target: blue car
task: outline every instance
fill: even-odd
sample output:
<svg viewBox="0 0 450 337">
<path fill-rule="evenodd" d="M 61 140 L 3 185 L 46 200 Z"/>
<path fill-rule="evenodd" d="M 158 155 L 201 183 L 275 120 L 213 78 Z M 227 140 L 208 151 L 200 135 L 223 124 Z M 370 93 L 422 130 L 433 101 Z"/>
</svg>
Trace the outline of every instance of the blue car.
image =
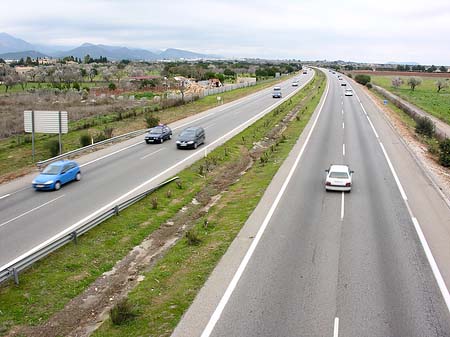
<svg viewBox="0 0 450 337">
<path fill-rule="evenodd" d="M 81 180 L 81 172 L 79 166 L 75 161 L 67 160 L 62 160 L 50 164 L 33 180 L 32 185 L 36 190 L 59 190 L 63 184 L 65 184 L 74 180 L 78 181 Z"/>
</svg>

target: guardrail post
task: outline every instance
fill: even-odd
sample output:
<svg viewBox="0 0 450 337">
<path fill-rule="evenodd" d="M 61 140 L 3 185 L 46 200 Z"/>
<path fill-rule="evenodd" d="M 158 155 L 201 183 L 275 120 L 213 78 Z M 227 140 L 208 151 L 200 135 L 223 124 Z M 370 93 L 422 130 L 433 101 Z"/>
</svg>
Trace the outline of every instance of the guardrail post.
<svg viewBox="0 0 450 337">
<path fill-rule="evenodd" d="M 10 270 L 9 268 L 9 273 L 13 275 L 14 279 L 14 283 L 17 285 L 19 284 L 19 281 L 18 272 L 16 268 L 11 268 Z"/>
<path fill-rule="evenodd" d="M 77 241 L 78 236 L 76 232 L 77 231 L 75 231 L 71 233 L 71 238 L 74 242 L 75 244 L 79 243 Z"/>
<path fill-rule="evenodd" d="M 119 215 L 119 207 L 117 204 L 114 208 L 115 215 Z"/>
</svg>

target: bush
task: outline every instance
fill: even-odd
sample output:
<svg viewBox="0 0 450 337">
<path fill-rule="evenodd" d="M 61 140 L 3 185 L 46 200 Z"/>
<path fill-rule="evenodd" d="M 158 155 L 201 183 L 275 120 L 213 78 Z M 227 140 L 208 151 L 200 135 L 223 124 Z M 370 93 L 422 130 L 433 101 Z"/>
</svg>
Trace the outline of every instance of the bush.
<svg viewBox="0 0 450 337">
<path fill-rule="evenodd" d="M 111 309 L 110 314 L 110 316 L 111 320 L 114 325 L 119 325 L 123 324 L 127 322 L 136 316 L 133 306 L 129 303 L 127 299 L 124 299 L 120 301 Z"/>
<path fill-rule="evenodd" d="M 75 81 L 72 85 L 72 88 L 78 91 L 80 91 L 80 84 L 76 82 Z"/>
<path fill-rule="evenodd" d="M 433 137 L 435 130 L 435 126 L 431 119 L 430 118 L 425 116 L 426 117 L 419 117 L 417 121 L 416 120 L 416 125 L 415 129 L 416 133 L 429 137 Z"/>
<path fill-rule="evenodd" d="M 46 148 L 49 152 L 51 157 L 54 157 L 58 155 L 59 153 L 59 141 L 57 140 L 51 140 L 47 142 L 45 146 Z"/>
<path fill-rule="evenodd" d="M 96 134 L 93 139 L 94 139 L 94 143 L 96 143 L 107 139 L 107 138 L 103 132 L 99 132 L 101 133 Z"/>
<path fill-rule="evenodd" d="M 366 87 L 369 89 L 373 89 L 371 88 L 373 87 L 371 83 L 369 82 L 370 83 L 366 83 Z"/>
<path fill-rule="evenodd" d="M 81 147 L 83 147 L 87 146 L 91 144 L 91 136 L 87 133 L 85 133 L 81 135 L 79 140 L 80 142 Z"/>
<path fill-rule="evenodd" d="M 149 115 L 145 116 L 145 121 L 148 128 L 154 127 L 158 125 L 160 121 L 161 120 L 157 117 L 153 115 Z"/>
<path fill-rule="evenodd" d="M 116 90 L 117 87 L 116 86 L 114 83 L 109 83 L 108 88 L 110 90 Z"/>
<path fill-rule="evenodd" d="M 198 235 L 197 231 L 193 230 L 195 229 L 191 229 L 187 231 L 185 235 L 186 235 L 186 237 L 188 245 L 197 245 L 201 243 L 201 240 Z"/>
<path fill-rule="evenodd" d="M 103 133 L 106 139 L 112 138 L 114 129 L 113 127 L 105 127 L 103 131 Z"/>
<path fill-rule="evenodd" d="M 369 75 L 361 74 L 356 74 L 354 80 L 355 78 L 355 81 L 363 85 L 365 85 L 371 81 L 371 77 Z"/>
<path fill-rule="evenodd" d="M 442 166 L 446 167 L 450 167 L 450 139 L 445 139 L 439 143 L 440 154 L 439 157 L 439 162 Z"/>
</svg>

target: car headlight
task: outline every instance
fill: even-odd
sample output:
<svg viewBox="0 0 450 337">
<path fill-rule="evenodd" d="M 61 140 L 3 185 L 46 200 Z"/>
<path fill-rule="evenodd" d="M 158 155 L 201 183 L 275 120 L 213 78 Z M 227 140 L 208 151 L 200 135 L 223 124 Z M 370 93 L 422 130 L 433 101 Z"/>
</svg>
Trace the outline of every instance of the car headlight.
<svg viewBox="0 0 450 337">
<path fill-rule="evenodd" d="M 32 184 L 36 184 L 38 183 L 34 180 L 33 179 Z"/>
<path fill-rule="evenodd" d="M 187 144 L 193 144 L 195 142 L 193 141 L 188 141 Z"/>
<path fill-rule="evenodd" d="M 181 142 L 177 140 L 176 143 L 176 144 L 180 144 Z"/>
<path fill-rule="evenodd" d="M 55 181 L 52 180 L 50 180 L 44 183 L 46 185 L 51 184 Z"/>
</svg>

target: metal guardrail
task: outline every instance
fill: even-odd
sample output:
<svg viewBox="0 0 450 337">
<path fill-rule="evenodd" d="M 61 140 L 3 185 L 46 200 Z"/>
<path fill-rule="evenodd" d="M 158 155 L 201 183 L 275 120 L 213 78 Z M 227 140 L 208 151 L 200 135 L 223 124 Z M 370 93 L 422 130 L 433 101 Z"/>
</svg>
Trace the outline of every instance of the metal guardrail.
<svg viewBox="0 0 450 337">
<path fill-rule="evenodd" d="M 109 209 L 103 213 L 83 224 L 69 233 L 65 233 L 37 251 L 30 251 L 31 253 L 26 255 L 18 261 L 15 262 L 0 270 L 0 284 L 12 278 L 17 285 L 19 282 L 19 273 L 47 255 L 68 243 L 72 241 L 76 243 L 79 236 L 85 233 L 99 224 L 113 216 L 117 215 L 123 210 L 144 198 L 160 188 L 180 178 L 176 176 L 156 186 L 121 203 Z"/>
<path fill-rule="evenodd" d="M 93 149 L 98 146 L 104 145 L 110 143 L 126 138 L 140 135 L 146 133 L 149 129 L 142 129 L 134 131 L 128 133 L 113 137 L 93 144 L 85 146 L 81 148 L 67 152 L 62 154 L 36 163 L 39 169 L 48 164 L 55 161 L 66 158 Z"/>
</svg>

